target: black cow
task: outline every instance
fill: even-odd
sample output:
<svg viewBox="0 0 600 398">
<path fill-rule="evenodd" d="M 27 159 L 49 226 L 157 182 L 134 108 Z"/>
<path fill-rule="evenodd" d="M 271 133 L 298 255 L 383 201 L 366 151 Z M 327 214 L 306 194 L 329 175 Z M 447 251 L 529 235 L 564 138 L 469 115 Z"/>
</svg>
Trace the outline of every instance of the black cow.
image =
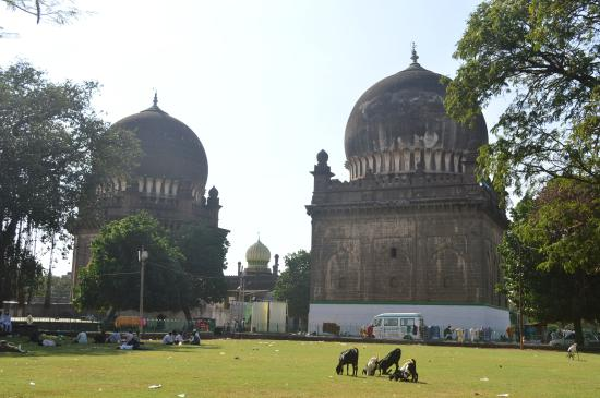
<svg viewBox="0 0 600 398">
<path fill-rule="evenodd" d="M 389 369 L 394 363 L 397 371 L 399 367 L 399 363 L 401 355 L 401 349 L 397 348 L 388 353 L 380 362 L 380 368 L 382 373 L 387 375 L 391 369 Z"/>
<path fill-rule="evenodd" d="M 348 375 L 348 365 L 352 365 L 353 372 L 352 375 L 357 377 L 358 373 L 358 369 L 359 351 L 356 347 L 351 349 L 347 350 L 340 353 L 338 365 L 336 367 L 336 372 L 339 376 L 343 374 L 343 366 L 346 365 L 346 372 Z"/>
</svg>

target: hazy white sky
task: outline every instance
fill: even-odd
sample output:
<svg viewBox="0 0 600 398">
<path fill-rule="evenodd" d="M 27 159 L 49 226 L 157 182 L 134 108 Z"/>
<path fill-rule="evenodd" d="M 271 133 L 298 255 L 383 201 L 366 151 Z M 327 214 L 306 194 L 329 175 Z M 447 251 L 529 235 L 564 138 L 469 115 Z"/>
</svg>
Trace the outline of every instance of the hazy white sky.
<svg viewBox="0 0 600 398">
<path fill-rule="evenodd" d="M 347 118 L 356 100 L 374 83 L 407 67 L 410 61 L 410 42 L 416 40 L 421 66 L 452 77 L 459 64 L 451 57 L 457 41 L 464 31 L 467 18 L 480 1 L 462 0 L 397 1 L 367 0 L 188 1 L 118 0 L 87 1 L 78 0 L 73 4 L 90 13 L 66 26 L 36 25 L 33 17 L 0 10 L 0 25 L 7 31 L 21 34 L 17 39 L 0 39 L 0 65 L 5 66 L 18 59 L 30 61 L 37 68 L 47 71 L 53 80 L 95 80 L 103 85 L 94 105 L 112 123 L 151 106 L 155 87 L 158 91 L 159 107 L 188 125 L 200 138 L 207 153 L 209 169 L 207 190 L 214 185 L 219 189 L 221 204 L 220 227 L 231 230 L 227 274 L 235 274 L 238 260 L 245 263 L 244 252 L 260 236 L 272 253 L 285 254 L 301 249 L 310 250 L 311 224 L 304 206 L 310 203 L 312 191 L 312 170 L 317 152 L 324 148 L 328 153 L 332 170 L 341 181 L 349 178 L 345 167 L 344 134 Z M 483 112 L 490 127 L 497 118 L 495 108 Z M 70 271 L 70 260 L 60 262 L 55 272 L 61 274 Z"/>
</svg>

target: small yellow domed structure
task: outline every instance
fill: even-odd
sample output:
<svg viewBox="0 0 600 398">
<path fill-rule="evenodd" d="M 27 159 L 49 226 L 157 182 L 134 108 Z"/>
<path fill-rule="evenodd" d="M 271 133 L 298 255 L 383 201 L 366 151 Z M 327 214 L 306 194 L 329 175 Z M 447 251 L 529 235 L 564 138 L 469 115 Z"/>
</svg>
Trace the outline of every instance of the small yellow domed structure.
<svg viewBox="0 0 600 398">
<path fill-rule="evenodd" d="M 249 270 L 253 270 L 258 269 L 263 270 L 268 268 L 268 264 L 271 258 L 271 254 L 267 247 L 261 242 L 259 238 L 256 242 L 249 247 L 246 253 L 246 259 L 248 266 Z"/>
</svg>

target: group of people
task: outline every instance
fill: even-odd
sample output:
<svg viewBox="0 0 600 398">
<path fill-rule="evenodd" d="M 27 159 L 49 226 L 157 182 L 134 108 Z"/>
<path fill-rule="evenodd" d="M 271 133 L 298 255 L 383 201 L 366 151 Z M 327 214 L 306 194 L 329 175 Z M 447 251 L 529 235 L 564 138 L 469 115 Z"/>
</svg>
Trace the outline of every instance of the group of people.
<svg viewBox="0 0 600 398">
<path fill-rule="evenodd" d="M 93 339 L 95 343 L 120 343 L 117 349 L 126 350 L 134 350 L 143 349 L 141 339 L 137 332 L 130 330 L 122 334 L 118 330 L 108 334 L 104 329 L 98 334 L 94 335 Z M 163 343 L 166 345 L 181 345 L 185 342 L 194 345 L 201 345 L 201 339 L 199 331 L 194 329 L 188 339 L 184 339 L 183 333 L 173 330 L 163 337 Z M 51 335 L 34 333 L 31 337 L 32 341 L 36 341 L 39 346 L 48 347 L 55 347 L 60 345 L 60 337 Z M 88 336 L 85 331 L 81 331 L 77 336 L 72 339 L 72 343 L 83 344 L 88 344 Z M 9 342 L 2 341 L 2 347 L 0 347 L 0 351 L 17 351 L 21 348 L 12 346 Z"/>
<path fill-rule="evenodd" d="M 201 343 L 200 333 L 195 329 L 194 329 L 191 334 L 190 338 L 188 340 L 184 339 L 183 334 L 175 330 L 170 332 L 163 337 L 163 343 L 166 345 L 176 345 L 180 346 L 186 341 L 193 345 L 200 345 Z"/>
</svg>

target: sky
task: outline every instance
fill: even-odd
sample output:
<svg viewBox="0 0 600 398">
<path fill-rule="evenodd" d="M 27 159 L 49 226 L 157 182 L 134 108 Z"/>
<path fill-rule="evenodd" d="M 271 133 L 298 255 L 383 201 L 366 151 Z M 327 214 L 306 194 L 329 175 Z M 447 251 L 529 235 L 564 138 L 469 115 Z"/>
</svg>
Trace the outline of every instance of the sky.
<svg viewBox="0 0 600 398">
<path fill-rule="evenodd" d="M 221 206 L 219 226 L 229 230 L 228 274 L 236 274 L 238 260 L 245 264 L 245 251 L 259 238 L 274 253 L 281 257 L 301 249 L 310 250 L 311 222 L 304 206 L 311 202 L 313 169 L 318 151 L 325 149 L 329 155 L 329 164 L 339 180 L 348 180 L 348 172 L 345 168 L 344 135 L 347 118 L 357 100 L 371 85 L 409 66 L 411 42 L 415 40 L 421 66 L 453 78 L 460 63 L 451 57 L 457 42 L 464 32 L 469 14 L 474 11 L 479 1 L 461 0 L 338 0 L 210 1 L 108 0 L 96 1 L 74 0 L 73 5 L 86 12 L 68 25 L 36 24 L 34 17 L 0 8 L 0 24 L 6 32 L 17 32 L 20 37 L 0 40 L 0 68 L 21 59 L 48 73 L 50 80 L 97 81 L 102 85 L 93 105 L 105 120 L 112 123 L 151 106 L 155 89 L 159 107 L 188 125 L 201 139 L 208 158 L 208 190 L 214 185 L 218 189 Z M 71 269 L 70 259 L 55 259 L 54 274 L 66 274 Z M 498 119 L 498 108 L 493 104 L 483 111 L 489 127 Z"/>
</svg>

